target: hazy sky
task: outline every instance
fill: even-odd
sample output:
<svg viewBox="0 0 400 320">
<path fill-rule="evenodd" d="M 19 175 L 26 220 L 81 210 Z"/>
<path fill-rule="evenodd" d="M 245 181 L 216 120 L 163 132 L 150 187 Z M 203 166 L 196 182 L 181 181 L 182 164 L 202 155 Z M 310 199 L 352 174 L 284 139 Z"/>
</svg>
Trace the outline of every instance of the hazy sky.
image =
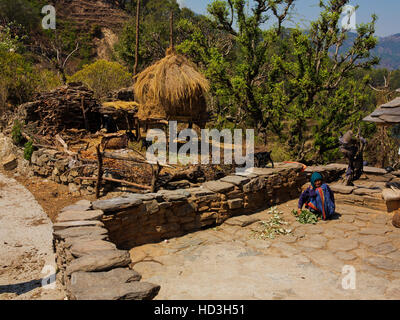
<svg viewBox="0 0 400 320">
<path fill-rule="evenodd" d="M 356 14 L 357 23 L 362 23 L 369 22 L 371 15 L 375 13 L 378 17 L 377 26 L 377 36 L 386 36 L 398 33 L 400 33 L 400 0 L 352 0 L 350 4 L 360 6 Z M 307 21 L 310 21 L 318 17 L 319 9 L 319 0 L 297 0 L 293 17 L 296 23 L 300 23 L 300 27 L 307 28 Z M 207 5 L 213 1 L 211 0 L 178 0 L 179 3 L 189 8 L 198 13 L 206 14 Z"/>
</svg>

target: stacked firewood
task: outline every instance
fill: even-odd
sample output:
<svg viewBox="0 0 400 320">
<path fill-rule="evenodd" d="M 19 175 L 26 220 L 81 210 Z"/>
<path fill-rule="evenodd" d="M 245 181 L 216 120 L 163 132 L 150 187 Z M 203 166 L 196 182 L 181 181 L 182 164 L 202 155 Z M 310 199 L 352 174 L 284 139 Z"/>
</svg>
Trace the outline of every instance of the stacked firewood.
<svg viewBox="0 0 400 320">
<path fill-rule="evenodd" d="M 60 87 L 52 91 L 43 93 L 37 94 L 34 101 L 20 106 L 24 109 L 26 117 L 26 122 L 37 122 L 37 133 L 41 135 L 54 135 L 68 129 L 85 129 L 91 132 L 95 132 L 101 128 L 101 115 L 99 111 L 100 106 L 93 96 L 93 92 L 81 83 L 72 83 Z"/>
</svg>

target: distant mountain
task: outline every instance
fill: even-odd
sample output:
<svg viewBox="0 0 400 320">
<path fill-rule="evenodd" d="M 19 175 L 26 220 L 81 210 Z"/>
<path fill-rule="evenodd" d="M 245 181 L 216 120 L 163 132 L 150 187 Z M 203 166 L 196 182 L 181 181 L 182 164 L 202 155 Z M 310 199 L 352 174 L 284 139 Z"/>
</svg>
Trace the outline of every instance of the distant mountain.
<svg viewBox="0 0 400 320">
<path fill-rule="evenodd" d="M 386 37 L 379 38 L 379 43 L 377 47 L 374 51 L 381 59 L 380 67 L 391 69 L 400 69 L 400 33 Z"/>
<path fill-rule="evenodd" d="M 379 37 L 379 42 L 377 46 L 373 51 L 373 54 L 378 56 L 381 59 L 379 67 L 382 68 L 386 68 L 390 70 L 400 69 L 400 33 L 385 37 Z M 349 32 L 347 42 L 344 44 L 343 49 L 345 52 L 349 48 L 351 44 L 357 36 L 356 33 Z"/>
</svg>

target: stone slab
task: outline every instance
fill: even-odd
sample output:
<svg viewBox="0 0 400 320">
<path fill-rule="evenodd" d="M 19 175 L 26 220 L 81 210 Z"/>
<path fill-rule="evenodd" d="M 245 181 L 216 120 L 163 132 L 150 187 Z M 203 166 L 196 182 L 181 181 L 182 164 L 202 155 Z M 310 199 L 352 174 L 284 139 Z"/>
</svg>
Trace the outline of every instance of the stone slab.
<svg viewBox="0 0 400 320">
<path fill-rule="evenodd" d="M 400 191 L 395 191 L 391 189 L 385 189 L 382 191 L 382 195 L 384 199 L 386 202 L 391 201 L 395 201 L 400 200 Z"/>
<path fill-rule="evenodd" d="M 56 231 L 62 230 L 70 228 L 81 227 L 104 227 L 104 224 L 100 221 L 70 221 L 66 222 L 60 222 L 56 223 L 53 225 L 53 229 Z"/>
<path fill-rule="evenodd" d="M 60 213 L 57 218 L 57 222 L 61 222 L 78 221 L 76 220 L 83 221 L 100 220 L 103 215 L 103 211 L 99 210 L 90 210 L 88 211 L 65 211 Z"/>
<path fill-rule="evenodd" d="M 72 274 L 71 283 L 67 287 L 72 300 L 151 300 L 155 298 L 159 292 L 160 286 L 144 282 L 138 282 L 140 279 L 140 275 L 134 271 L 122 269 L 115 269 L 109 272 L 98 272 L 94 273 L 90 272 L 77 272 Z"/>
<path fill-rule="evenodd" d="M 74 204 L 63 208 L 63 209 L 60 210 L 60 212 L 71 211 L 87 211 L 92 209 L 92 204 L 90 201 L 86 200 L 80 200 Z"/>
<path fill-rule="evenodd" d="M 187 199 L 191 195 L 187 190 L 181 189 L 180 189 L 173 191 L 165 190 L 159 191 L 158 194 L 161 195 L 164 200 L 168 202 L 181 201 L 183 201 Z"/>
<path fill-rule="evenodd" d="M 232 184 L 239 187 L 251 181 L 250 180 L 250 179 L 245 177 L 237 176 L 231 175 L 233 176 L 228 176 L 224 178 L 220 179 L 220 181 Z"/>
<path fill-rule="evenodd" d="M 229 209 L 233 210 L 243 208 L 243 203 L 244 205 L 243 199 L 231 199 L 233 200 L 228 200 L 228 205 Z"/>
<path fill-rule="evenodd" d="M 367 166 L 363 168 L 364 173 L 368 174 L 383 175 L 387 174 L 387 171 L 384 169 L 372 167 Z"/>
<path fill-rule="evenodd" d="M 234 190 L 234 185 L 230 183 L 219 181 L 211 181 L 204 183 L 202 186 L 207 189 L 217 193 L 227 193 Z"/>
<path fill-rule="evenodd" d="M 133 197 L 126 198 L 120 197 L 107 200 L 99 200 L 94 202 L 92 207 L 96 210 L 101 210 L 105 213 L 109 213 L 114 212 L 125 209 L 136 207 L 142 204 L 144 202 L 138 197 L 137 197 L 131 196 Z"/>
<path fill-rule="evenodd" d="M 67 266 L 66 270 L 66 274 L 70 275 L 75 272 L 81 271 L 88 272 L 94 272 L 107 271 L 115 268 L 128 266 L 131 262 L 130 256 L 128 251 L 118 250 L 108 250 L 106 251 L 102 251 L 96 252 L 92 254 L 86 255 L 74 260 Z"/>
<path fill-rule="evenodd" d="M 331 190 L 334 192 L 342 194 L 350 194 L 357 188 L 350 186 L 346 186 L 342 184 L 334 184 L 330 185 Z"/>
<path fill-rule="evenodd" d="M 359 188 L 357 189 L 356 189 L 352 192 L 356 195 L 362 195 L 360 196 L 367 195 L 371 195 L 381 193 L 383 192 L 379 189 L 371 189 L 363 188 Z"/>
<path fill-rule="evenodd" d="M 232 218 L 231 218 L 225 221 L 224 224 L 231 226 L 236 226 L 245 227 L 260 221 L 260 220 L 261 219 L 250 216 L 240 216 Z"/>
<path fill-rule="evenodd" d="M 53 234 L 56 239 L 76 238 L 79 237 L 81 238 L 86 237 L 86 238 L 94 236 L 99 236 L 106 235 L 108 234 L 108 230 L 104 228 L 98 227 L 78 227 L 74 228 L 70 228 L 62 230 L 54 231 Z"/>
<path fill-rule="evenodd" d="M 243 186 L 243 191 L 246 193 L 255 192 L 265 188 L 266 184 L 266 182 L 264 178 L 263 177 L 259 177 L 253 179 L 248 183 Z"/>
<path fill-rule="evenodd" d="M 116 245 L 110 242 L 101 240 L 92 240 L 90 241 L 84 241 L 74 242 L 71 247 L 70 250 L 73 256 L 79 258 L 83 256 L 88 254 L 92 254 L 99 251 L 116 250 Z"/>
</svg>

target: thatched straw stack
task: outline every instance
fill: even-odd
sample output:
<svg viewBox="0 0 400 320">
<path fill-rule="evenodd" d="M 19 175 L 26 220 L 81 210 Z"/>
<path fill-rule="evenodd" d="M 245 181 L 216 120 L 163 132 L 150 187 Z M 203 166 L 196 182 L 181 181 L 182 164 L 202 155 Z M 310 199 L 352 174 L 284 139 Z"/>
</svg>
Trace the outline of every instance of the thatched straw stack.
<svg viewBox="0 0 400 320">
<path fill-rule="evenodd" d="M 144 120 L 151 118 L 157 118 L 171 120 L 178 120 L 185 118 L 194 123 L 202 123 L 206 114 L 206 105 L 205 94 L 209 89 L 209 83 L 205 77 L 198 71 L 195 65 L 182 56 L 177 54 L 173 49 L 168 49 L 166 57 L 151 66 L 138 75 L 134 86 L 135 96 L 140 105 L 138 113 L 139 119 Z"/>
</svg>

